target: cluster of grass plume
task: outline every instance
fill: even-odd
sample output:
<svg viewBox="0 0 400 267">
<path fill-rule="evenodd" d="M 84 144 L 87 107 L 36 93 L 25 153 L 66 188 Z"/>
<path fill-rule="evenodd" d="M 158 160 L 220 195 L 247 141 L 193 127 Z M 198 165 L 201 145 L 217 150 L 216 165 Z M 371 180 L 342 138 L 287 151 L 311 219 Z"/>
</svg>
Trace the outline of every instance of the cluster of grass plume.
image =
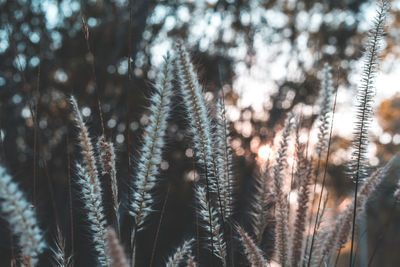
<svg viewBox="0 0 400 267">
<path fill-rule="evenodd" d="M 146 127 L 135 170 L 131 181 L 132 195 L 127 198 L 119 197 L 119 183 L 114 145 L 103 134 L 94 146 L 76 99 L 71 95 L 70 101 L 78 134 L 78 142 L 82 157 L 75 162 L 75 183 L 79 186 L 81 207 L 76 207 L 85 211 L 88 231 L 93 250 L 93 256 L 101 266 L 123 267 L 135 266 L 137 233 L 145 228 L 156 201 L 153 195 L 154 189 L 159 182 L 160 166 L 167 141 L 166 134 L 174 94 L 179 94 L 183 100 L 184 112 L 191 138 L 200 179 L 193 184 L 197 213 L 202 230 L 199 237 L 186 239 L 165 262 L 165 266 L 225 266 L 234 266 L 235 253 L 243 255 L 251 266 L 268 266 L 273 261 L 283 266 L 331 266 L 340 257 L 340 249 L 351 239 L 350 266 L 354 265 L 353 257 L 356 223 L 368 200 L 382 181 L 396 157 L 384 167 L 377 170 L 370 176 L 367 171 L 368 161 L 366 154 L 368 142 L 368 129 L 373 112 L 372 108 L 375 78 L 388 3 L 382 0 L 367 46 L 362 81 L 357 98 L 357 118 L 353 143 L 354 152 L 350 162 L 350 177 L 355 183 L 355 198 L 342 213 L 327 227 L 321 230 L 321 222 L 324 218 L 328 195 L 324 190 L 329 153 L 337 91 L 333 102 L 334 92 L 330 64 L 324 65 L 321 87 L 321 107 L 318 122 L 318 141 L 313 154 L 308 152 L 309 147 L 299 141 L 301 118 L 292 112 L 288 115 L 284 125 L 275 161 L 267 163 L 256 182 L 255 193 L 252 197 L 251 230 L 247 230 L 232 219 L 234 212 L 234 194 L 235 174 L 232 170 L 232 152 L 223 96 L 216 102 L 215 114 L 211 112 L 196 72 L 183 42 L 178 42 L 172 54 L 166 57 L 150 100 L 149 113 L 149 123 Z M 31 206 L 3 167 L 0 167 L 0 197 L 2 201 L 1 209 L 13 232 L 19 238 L 20 262 L 26 266 L 35 266 L 45 247 L 44 238 Z M 292 174 L 298 187 L 297 208 L 294 217 L 294 224 L 290 225 L 290 209 L 289 194 L 286 189 L 288 151 L 295 127 L 295 152 L 296 169 Z M 57 235 L 51 249 L 56 266 L 70 266 L 74 255 L 68 255 L 61 229 L 57 226 Z M 130 199 L 126 206 L 134 223 L 128 235 L 122 235 L 120 223 L 121 214 L 120 199 Z M 262 250 L 265 234 L 271 224 L 274 228 L 274 255 Z M 105 217 L 103 192 L 111 191 L 113 219 L 111 224 Z M 194 244 L 201 244 L 203 250 L 209 253 L 207 261 L 192 253 Z M 319 199 L 314 198 L 321 165 L 325 167 Z M 102 190 L 101 177 L 110 179 L 111 190 Z M 122 246 L 120 239 L 130 235 L 129 247 Z M 400 181 L 393 196 L 400 200 Z M 317 214 L 312 214 L 311 208 L 318 204 Z M 312 154 L 318 156 L 314 161 Z M 177 84 L 180 90 L 174 90 Z"/>
</svg>

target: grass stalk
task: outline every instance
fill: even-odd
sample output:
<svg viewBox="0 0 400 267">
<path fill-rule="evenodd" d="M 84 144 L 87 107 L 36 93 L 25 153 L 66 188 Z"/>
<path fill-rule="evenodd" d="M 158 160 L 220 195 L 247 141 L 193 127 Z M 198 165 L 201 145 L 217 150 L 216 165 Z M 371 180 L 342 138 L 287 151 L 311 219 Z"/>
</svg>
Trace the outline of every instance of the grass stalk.
<svg viewBox="0 0 400 267">
<path fill-rule="evenodd" d="M 353 143 L 354 149 L 352 160 L 350 164 L 351 176 L 355 184 L 354 203 L 357 203 L 359 181 L 366 177 L 366 169 L 368 165 L 368 161 L 366 157 L 368 142 L 368 131 L 372 113 L 372 106 L 374 94 L 374 80 L 378 63 L 380 46 L 380 42 L 383 36 L 387 10 L 389 5 L 386 0 L 382 0 L 376 15 L 373 29 L 371 30 L 365 56 L 366 57 L 363 71 L 362 82 L 358 92 L 357 114 L 356 131 Z M 354 244 L 356 219 L 357 215 L 357 208 L 355 204 L 354 206 L 352 224 L 351 245 L 349 266 L 352 267 Z"/>
<path fill-rule="evenodd" d="M 161 225 L 162 224 L 165 211 L 169 195 L 170 191 L 170 183 L 167 187 L 167 190 L 164 199 L 160 215 L 160 217 L 156 232 L 153 244 L 152 255 L 151 253 L 150 263 L 149 267 L 152 267 L 157 248 Z"/>
</svg>

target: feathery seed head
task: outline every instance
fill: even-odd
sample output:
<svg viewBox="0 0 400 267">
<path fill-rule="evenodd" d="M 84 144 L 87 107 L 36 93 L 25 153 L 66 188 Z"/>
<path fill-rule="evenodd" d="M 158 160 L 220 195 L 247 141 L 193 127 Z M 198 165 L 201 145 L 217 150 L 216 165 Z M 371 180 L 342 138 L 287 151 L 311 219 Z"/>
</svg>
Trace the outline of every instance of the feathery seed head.
<svg viewBox="0 0 400 267">
<path fill-rule="evenodd" d="M 98 176 L 98 173 L 96 165 L 96 159 L 91 139 L 89 135 L 89 132 L 84 122 L 76 100 L 72 95 L 70 101 L 73 108 L 75 123 L 79 130 L 78 138 L 80 142 L 81 152 L 83 160 L 83 164 L 76 164 L 77 174 L 78 177 L 77 182 L 81 187 L 82 200 L 88 212 L 87 215 L 90 229 L 92 233 L 92 239 L 96 251 L 98 255 L 98 259 L 101 265 L 105 266 L 109 263 L 109 259 L 107 258 L 105 241 L 106 239 L 106 235 L 104 214 L 102 205 L 102 191 Z"/>
<path fill-rule="evenodd" d="M 191 255 L 191 244 L 193 243 L 194 239 L 190 239 L 190 240 L 185 241 L 182 246 L 178 247 L 172 256 L 170 256 L 167 263 L 166 262 L 166 267 L 175 267 L 179 266 L 180 262 L 182 262 L 183 259 L 188 256 L 190 259 Z"/>
<path fill-rule="evenodd" d="M 114 145 L 112 142 L 107 142 L 104 136 L 102 136 L 98 139 L 97 146 L 99 155 L 99 159 L 101 166 L 103 175 L 108 174 L 111 179 L 111 186 L 113 203 L 115 227 L 117 229 L 119 229 L 119 207 L 118 190 L 118 186 L 116 174 L 116 158 L 115 154 Z"/>
<path fill-rule="evenodd" d="M 308 208 L 310 197 L 309 185 L 311 184 L 312 176 L 312 159 L 309 163 L 301 163 L 303 169 L 298 172 L 302 176 L 297 176 L 300 180 L 300 187 L 298 195 L 298 207 L 296 213 L 296 217 L 294 225 L 294 231 L 292 243 L 292 265 L 295 266 L 301 261 L 303 250 L 304 233 L 306 228 L 306 220 L 308 212 Z M 303 162 L 307 162 L 307 158 L 300 156 L 299 160 Z"/>
<path fill-rule="evenodd" d="M 267 260 L 264 258 L 262 250 L 257 246 L 250 236 L 246 233 L 242 227 L 236 225 L 236 229 L 238 233 L 243 246 L 245 248 L 245 252 L 246 256 L 252 267 L 263 267 L 267 266 Z"/>
<path fill-rule="evenodd" d="M 97 148 L 99 153 L 99 159 L 102 169 L 102 174 L 112 174 L 110 173 L 116 170 L 115 165 L 115 154 L 114 145 L 112 142 L 108 142 L 106 141 L 104 136 L 101 136 L 98 140 L 97 144 Z"/>
<path fill-rule="evenodd" d="M 331 107 L 332 103 L 333 87 L 331 68 L 329 64 L 325 62 L 323 72 L 323 76 L 321 92 L 321 108 L 319 118 L 319 126 L 318 141 L 316 149 L 316 154 L 320 157 L 322 153 L 326 150 L 327 146 L 327 140 L 329 128 L 329 123 Z"/>
<path fill-rule="evenodd" d="M 364 56 L 364 63 L 361 84 L 358 91 L 356 101 L 356 119 L 354 133 L 353 145 L 354 149 L 349 166 L 350 177 L 352 178 L 354 182 L 365 179 L 368 175 L 367 169 L 368 165 L 367 151 L 369 140 L 369 130 L 372 118 L 374 98 L 375 94 L 375 80 L 381 47 L 381 43 L 384 33 L 384 29 L 386 22 L 386 16 L 389 6 L 388 1 L 381 1 L 374 21 L 374 25 L 370 32 L 366 49 Z"/>
<path fill-rule="evenodd" d="M 106 223 L 103 209 L 102 205 L 102 201 L 101 188 L 91 183 L 91 178 L 84 167 L 80 164 L 76 164 L 77 176 L 77 182 L 81 187 L 81 195 L 87 214 L 89 227 L 92 235 L 92 241 L 94 245 L 94 248 L 98 255 L 98 259 L 99 263 L 103 266 L 107 266 L 109 263 L 109 259 L 107 255 L 106 246 Z"/>
<path fill-rule="evenodd" d="M 232 182 L 233 178 L 232 165 L 232 150 L 230 144 L 230 135 L 229 130 L 227 125 L 226 112 L 225 108 L 221 100 L 217 104 L 218 114 L 215 135 L 214 133 L 215 150 L 214 157 L 218 166 L 216 170 L 218 172 L 217 176 L 222 202 L 223 217 L 230 217 L 232 213 L 232 208 L 233 198 L 232 194 L 233 188 Z"/>
<path fill-rule="evenodd" d="M 108 256 L 110 259 L 110 267 L 128 267 L 130 266 L 126 257 L 124 250 L 119 241 L 114 230 L 110 227 L 107 230 L 107 248 Z"/>
<path fill-rule="evenodd" d="M 202 90 L 200 85 L 188 52 L 182 43 L 178 43 L 176 47 L 177 51 L 176 61 L 177 73 L 182 95 L 187 112 L 189 128 L 193 137 L 193 143 L 199 164 L 206 170 L 207 177 L 213 179 L 207 190 L 212 190 L 216 193 L 218 180 L 215 179 L 219 172 L 217 171 L 218 167 L 215 158 L 213 160 L 213 151 L 212 128 L 210 122 L 209 114 Z"/>
<path fill-rule="evenodd" d="M 276 163 L 274 167 L 274 194 L 275 192 L 277 198 L 282 198 L 282 178 L 282 173 L 285 167 L 287 154 L 288 144 L 289 139 L 291 132 L 293 124 L 293 119 L 295 116 L 294 112 L 291 112 L 286 120 L 284 128 L 282 135 L 282 139 L 280 143 L 280 146 L 278 150 L 276 161 Z"/>
<path fill-rule="evenodd" d="M 71 265 L 72 259 L 72 255 L 68 256 L 66 253 L 65 247 L 65 243 L 61 230 L 57 224 L 57 234 L 54 241 L 54 248 L 50 248 L 53 255 L 54 266 L 55 265 L 56 265 L 60 267 L 68 267 Z"/>
<path fill-rule="evenodd" d="M 79 129 L 79 133 L 78 138 L 80 143 L 82 158 L 83 156 L 83 167 L 90 177 L 91 183 L 95 186 L 95 190 L 100 190 L 99 186 L 100 187 L 98 179 L 98 171 L 97 171 L 95 155 L 91 139 L 90 140 L 89 132 L 83 118 L 76 100 L 74 96 L 70 96 L 70 101 L 73 108 L 74 115 L 74 119 L 77 127 Z"/>
<path fill-rule="evenodd" d="M 367 150 L 369 142 L 369 130 L 372 118 L 374 97 L 375 93 L 375 81 L 381 45 L 381 39 L 383 38 L 385 22 L 386 22 L 386 14 L 388 10 L 388 2 L 383 0 L 380 5 L 379 9 L 375 18 L 374 26 L 370 33 L 366 51 L 365 54 L 365 59 L 361 82 L 357 95 L 357 105 L 356 103 L 357 112 L 356 116 L 357 118 L 354 132 L 353 145 L 354 149 L 352 155 L 349 165 L 350 177 L 355 183 L 354 202 L 354 208 L 352 219 L 352 232 L 350 256 L 350 263 L 352 262 L 357 212 L 357 207 L 356 209 L 358 195 L 357 194 L 358 186 L 359 182 L 364 180 L 368 175 L 367 169 L 369 164 L 367 154 Z"/>
<path fill-rule="evenodd" d="M 250 215 L 252 216 L 252 223 L 255 239 L 256 244 L 260 245 L 263 235 L 264 231 L 270 220 L 269 216 L 271 216 L 271 209 L 274 203 L 272 193 L 269 188 L 270 178 L 270 169 L 268 163 L 260 176 L 256 181 L 255 190 L 256 188 L 254 199 L 252 202 L 252 211 Z"/>
<path fill-rule="evenodd" d="M 226 251 L 225 240 L 224 242 L 221 226 L 219 222 L 218 215 L 216 211 L 207 198 L 207 195 L 204 187 L 200 186 L 197 186 L 196 191 L 196 195 L 199 205 L 199 216 L 203 222 L 203 226 L 209 234 L 206 238 L 210 238 L 211 235 L 211 240 L 212 244 L 215 249 L 214 250 L 215 255 L 221 259 L 225 266 Z M 211 225 L 208 223 L 211 222 Z"/>
<path fill-rule="evenodd" d="M 19 236 L 19 246 L 22 251 L 22 256 L 25 265 L 34 266 L 37 262 L 38 257 L 46 246 L 44 241 L 43 235 L 39 227 L 34 213 L 29 202 L 27 202 L 23 194 L 19 189 L 16 183 L 13 182 L 11 176 L 7 174 L 4 167 L 0 166 L 0 191 L 1 209 L 12 230 L 15 235 Z"/>
<path fill-rule="evenodd" d="M 276 212 L 276 251 L 280 259 L 280 263 L 284 266 L 288 258 L 288 241 L 289 237 L 288 222 L 288 205 L 287 200 L 283 193 L 282 189 L 283 185 L 282 178 L 283 180 L 283 171 L 285 167 L 286 163 L 287 152 L 288 146 L 288 142 L 291 132 L 293 124 L 293 118 L 295 117 L 295 113 L 291 112 L 286 120 L 279 148 L 273 175 L 274 186 L 273 188 L 277 205 Z"/>
<path fill-rule="evenodd" d="M 155 92 L 151 98 L 149 123 L 145 130 L 146 134 L 144 138 L 143 147 L 141 148 L 140 155 L 134 187 L 135 191 L 133 197 L 130 213 L 135 219 L 137 229 L 141 229 L 148 214 L 152 211 L 151 207 L 153 202 L 153 198 L 150 192 L 156 184 L 156 177 L 159 173 L 159 165 L 162 160 L 162 150 L 164 146 L 167 126 L 167 121 L 169 117 L 172 93 L 172 81 L 173 77 L 171 63 L 171 59 L 167 57 L 155 88 Z"/>
</svg>

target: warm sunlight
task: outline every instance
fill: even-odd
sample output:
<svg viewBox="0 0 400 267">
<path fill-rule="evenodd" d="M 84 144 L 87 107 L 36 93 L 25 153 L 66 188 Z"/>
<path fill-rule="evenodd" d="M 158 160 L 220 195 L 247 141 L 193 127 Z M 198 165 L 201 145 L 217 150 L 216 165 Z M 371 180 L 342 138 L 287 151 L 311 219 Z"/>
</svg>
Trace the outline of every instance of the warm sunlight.
<svg viewBox="0 0 400 267">
<path fill-rule="evenodd" d="M 351 199 L 349 198 L 345 198 L 340 204 L 337 208 L 338 211 L 340 212 L 344 212 L 351 203 Z"/>
<path fill-rule="evenodd" d="M 273 151 L 273 150 L 270 145 L 265 144 L 265 145 L 260 146 L 258 150 L 258 155 L 261 159 L 266 161 L 267 160 L 272 157 Z"/>
</svg>

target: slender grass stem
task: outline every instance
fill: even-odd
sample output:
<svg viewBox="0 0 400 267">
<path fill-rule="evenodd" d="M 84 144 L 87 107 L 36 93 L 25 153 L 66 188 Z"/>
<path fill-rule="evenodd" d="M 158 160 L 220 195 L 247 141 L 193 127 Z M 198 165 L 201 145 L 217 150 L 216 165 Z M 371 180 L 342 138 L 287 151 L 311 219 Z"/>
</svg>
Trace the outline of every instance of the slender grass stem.
<svg viewBox="0 0 400 267">
<path fill-rule="evenodd" d="M 333 129 L 334 123 L 334 117 L 336 109 L 337 98 L 338 92 L 338 88 L 335 93 L 335 97 L 332 112 L 332 117 L 328 142 L 326 159 L 325 160 L 324 172 L 323 177 L 321 188 L 320 196 L 319 196 L 317 212 L 315 220 L 314 227 L 311 244 L 308 262 L 308 266 L 310 266 L 312 257 L 313 248 L 317 231 L 318 220 L 318 216 L 319 214 L 322 201 L 322 198 L 324 190 L 326 179 L 330 153 L 332 138 Z"/>
<path fill-rule="evenodd" d="M 171 185 L 170 184 L 167 186 L 167 190 L 164 199 L 161 212 L 159 221 L 156 232 L 155 237 L 153 244 L 152 254 L 151 255 L 149 267 L 153 267 L 153 263 L 156 252 L 160 230 L 163 219 L 169 195 Z"/>
<path fill-rule="evenodd" d="M 131 267 L 135 267 L 135 259 L 136 255 L 135 251 L 137 235 L 137 229 L 138 229 L 135 225 L 135 230 L 134 230 L 132 235 L 131 236 Z"/>
<path fill-rule="evenodd" d="M 74 267 L 75 263 L 75 257 L 74 255 L 75 251 L 74 247 L 75 243 L 74 236 L 74 223 L 73 208 L 72 191 L 72 187 L 71 183 L 72 179 L 71 174 L 71 167 L 69 149 L 69 139 L 67 135 L 66 140 L 67 165 L 68 185 L 69 205 L 70 225 L 71 239 L 71 267 Z"/>
</svg>

